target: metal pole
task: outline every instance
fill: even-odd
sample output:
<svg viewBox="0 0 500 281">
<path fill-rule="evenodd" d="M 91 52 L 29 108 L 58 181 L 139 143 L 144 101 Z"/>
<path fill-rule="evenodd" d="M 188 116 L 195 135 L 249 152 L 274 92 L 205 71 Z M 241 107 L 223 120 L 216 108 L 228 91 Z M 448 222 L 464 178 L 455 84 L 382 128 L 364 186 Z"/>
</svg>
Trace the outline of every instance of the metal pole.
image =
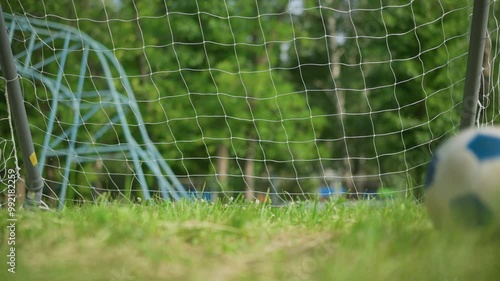
<svg viewBox="0 0 500 281">
<path fill-rule="evenodd" d="M 9 39 L 1 5 L 0 6 L 0 66 L 7 84 L 7 90 L 8 100 L 21 151 L 26 171 L 26 180 L 27 192 L 25 204 L 30 207 L 41 205 L 41 200 L 43 188 L 43 182 L 37 164 L 38 164 L 35 152 L 28 121 L 19 80 Z"/>
<path fill-rule="evenodd" d="M 474 0 L 473 13 L 470 33 L 468 57 L 464 90 L 462 111 L 461 116 L 460 129 L 465 129 L 474 126 L 474 124 L 476 117 L 481 77 L 485 43 L 488 18 L 489 6 L 490 0 Z"/>
</svg>

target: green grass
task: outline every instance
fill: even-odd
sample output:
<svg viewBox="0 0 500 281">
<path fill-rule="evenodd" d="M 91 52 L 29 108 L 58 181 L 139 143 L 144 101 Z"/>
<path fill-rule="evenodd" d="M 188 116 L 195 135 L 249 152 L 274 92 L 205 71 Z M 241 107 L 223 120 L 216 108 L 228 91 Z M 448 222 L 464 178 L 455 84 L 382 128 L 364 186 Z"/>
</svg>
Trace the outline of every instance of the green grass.
<svg viewBox="0 0 500 281">
<path fill-rule="evenodd" d="M 312 203 L 276 208 L 261 204 L 248 204 L 166 203 L 153 206 L 106 204 L 67 208 L 61 213 L 19 211 L 16 232 L 16 274 L 6 272 L 6 239 L 2 243 L 0 280 L 105 280 L 109 281 L 130 280 L 201 280 L 205 281 L 242 280 L 485 280 L 500 280 L 500 237 L 485 233 L 461 235 L 456 232 L 443 232 L 433 229 L 424 208 L 411 202 L 398 201 L 384 207 L 367 204 L 348 205 L 331 203 L 323 205 Z M 6 237 L 6 219 L 1 219 L 2 233 Z M 0 210 L 1 218 L 5 218 L 6 212 Z"/>
</svg>

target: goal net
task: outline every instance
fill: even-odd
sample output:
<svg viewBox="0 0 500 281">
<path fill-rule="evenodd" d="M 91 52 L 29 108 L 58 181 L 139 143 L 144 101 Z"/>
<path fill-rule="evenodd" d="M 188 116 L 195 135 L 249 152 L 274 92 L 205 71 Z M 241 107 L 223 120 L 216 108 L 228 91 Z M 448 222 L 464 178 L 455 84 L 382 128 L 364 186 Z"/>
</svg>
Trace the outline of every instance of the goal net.
<svg viewBox="0 0 500 281">
<path fill-rule="evenodd" d="M 12 204 L 16 204 L 20 195 L 20 191 L 16 192 L 19 176 L 19 170 L 20 172 L 19 164 L 17 160 L 17 151 L 15 142 L 11 116 L 7 100 L 7 96 L 5 93 L 6 83 L 5 79 L 0 78 L 0 88 L 2 92 L 0 95 L 0 185 L 0 194 L 2 194 L 0 201 L 0 207 L 8 206 L 10 201 Z"/>
<path fill-rule="evenodd" d="M 418 197 L 434 147 L 458 130 L 467 60 L 469 31 L 473 0 L 412 1 L 331 0 L 167 1 L 122 0 L 61 1 L 7 0 L 2 9 L 10 15 L 7 19 L 14 51 L 22 78 L 26 105 L 46 187 L 44 193 L 48 201 L 82 202 L 102 196 L 132 200 L 191 197 L 208 199 L 242 197 L 280 202 L 296 198 L 326 198 L 347 194 L 365 197 L 409 195 Z M 492 0 L 477 124 L 493 124 L 497 119 L 498 65 L 498 5 Z M 2 123 L 2 145 L 13 143 Z M 2 147 L 2 159 L 13 154 Z"/>
</svg>

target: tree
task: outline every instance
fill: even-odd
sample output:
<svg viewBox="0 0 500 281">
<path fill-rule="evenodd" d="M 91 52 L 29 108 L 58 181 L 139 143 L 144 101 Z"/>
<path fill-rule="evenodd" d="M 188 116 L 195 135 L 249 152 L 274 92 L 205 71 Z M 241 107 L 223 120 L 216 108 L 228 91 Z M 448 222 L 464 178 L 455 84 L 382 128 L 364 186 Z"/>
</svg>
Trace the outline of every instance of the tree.
<svg viewBox="0 0 500 281">
<path fill-rule="evenodd" d="M 215 187 L 227 190 L 245 191 L 248 199 L 254 198 L 254 190 L 265 191 L 268 183 L 261 187 L 257 181 L 279 175 L 287 191 L 310 191 L 320 182 L 308 179 L 320 178 L 322 171 L 331 168 L 342 171 L 345 184 L 353 191 L 363 191 L 363 184 L 355 180 L 374 176 L 380 185 L 403 185 L 409 189 L 421 183 L 425 163 L 440 140 L 457 126 L 465 70 L 469 19 L 467 1 L 331 1 L 301 0 L 249 1 L 145 1 L 43 1 L 23 0 L 22 6 L 18 1 L 10 1 L 5 11 L 69 24 L 88 34 L 112 50 L 128 74 L 151 138 L 177 174 L 188 177 L 191 184 L 200 186 L 215 173 L 217 182 Z M 42 111 L 49 109 L 43 86 L 26 84 L 27 89 L 35 87 L 42 99 L 28 101 L 37 102 Z M 31 118 L 34 127 L 44 128 L 43 119 Z M 69 66 L 69 71 L 78 72 L 78 65 Z M 17 47 L 24 48 L 23 43 L 19 41 Z M 94 65 L 88 67 L 97 72 Z"/>
<path fill-rule="evenodd" d="M 336 166 L 345 171 L 348 187 L 351 178 L 350 173 L 360 176 L 403 173 L 408 189 L 421 183 L 423 164 L 429 157 L 434 144 L 445 134 L 456 127 L 458 120 L 458 113 L 455 109 L 461 99 L 462 80 L 465 67 L 466 37 L 468 26 L 467 3 L 452 1 L 442 1 L 438 3 L 413 1 L 407 4 L 391 6 L 389 2 L 376 3 L 371 1 L 343 2 L 336 4 L 334 10 L 320 9 L 314 1 L 305 1 L 309 11 L 304 14 L 300 30 L 304 38 L 324 38 L 324 42 L 317 48 L 310 50 L 311 40 L 297 41 L 302 65 L 296 73 L 297 77 L 304 77 L 306 86 L 313 87 L 318 86 L 324 89 L 324 95 L 315 97 L 315 105 L 320 106 L 331 121 L 328 128 L 322 132 L 322 138 L 333 140 L 328 146 L 333 159 L 345 159 Z M 330 62 L 331 68 L 320 64 L 311 62 Z M 381 184 L 387 184 L 390 179 L 380 177 Z M 355 188 L 355 182 L 351 191 L 363 191 Z M 332 2 L 324 6 L 334 7 Z"/>
</svg>

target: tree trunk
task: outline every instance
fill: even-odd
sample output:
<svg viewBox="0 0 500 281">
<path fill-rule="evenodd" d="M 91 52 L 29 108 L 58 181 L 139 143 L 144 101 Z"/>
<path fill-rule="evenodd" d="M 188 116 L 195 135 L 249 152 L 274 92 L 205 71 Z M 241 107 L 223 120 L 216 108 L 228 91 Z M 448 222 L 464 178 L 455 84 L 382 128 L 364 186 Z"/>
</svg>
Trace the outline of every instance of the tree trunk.
<svg viewBox="0 0 500 281">
<path fill-rule="evenodd" d="M 140 72 L 142 85 L 146 85 L 148 82 L 148 78 L 149 74 L 148 69 L 148 65 L 146 61 L 146 53 L 144 48 L 143 51 L 138 57 L 139 70 Z M 135 0 L 135 5 L 134 3 L 132 8 L 136 10 L 136 23 L 135 36 L 137 41 L 139 42 L 143 42 L 143 36 L 139 21 L 140 17 L 139 12 L 137 11 L 138 0 Z"/>
<path fill-rule="evenodd" d="M 216 172 L 217 176 L 217 180 L 223 190 L 227 189 L 227 181 L 228 167 L 229 155 L 228 148 L 227 144 L 223 142 L 219 144 L 217 151 L 217 170 Z"/>
<path fill-rule="evenodd" d="M 46 178 L 45 182 L 48 183 L 49 189 L 48 187 L 49 192 L 47 201 L 46 199 L 46 204 L 51 208 L 55 208 L 57 205 L 57 200 L 58 196 L 55 191 L 54 187 L 58 184 L 56 184 L 55 170 L 53 161 L 49 158 L 48 158 L 45 165 L 46 174 Z"/>
<path fill-rule="evenodd" d="M 253 200 L 256 198 L 254 193 L 255 187 L 255 161 L 254 163 L 255 155 L 255 134 L 253 130 L 250 134 L 250 142 L 248 146 L 247 160 L 245 163 L 244 172 L 244 176 L 246 185 L 245 198 L 248 200 Z"/>
<path fill-rule="evenodd" d="M 336 22 L 333 15 L 327 18 L 329 37 L 329 45 L 331 65 L 331 75 L 335 88 L 340 88 L 338 77 L 339 77 L 341 71 L 339 61 L 342 54 L 343 50 L 337 48 L 337 43 L 335 38 L 336 28 Z M 350 160 L 348 156 L 349 154 L 347 150 L 347 141 L 344 137 L 345 148 L 346 150 L 343 159 L 345 186 L 349 194 L 356 193 L 356 189 L 353 180 L 351 168 L 351 164 Z M 338 90 L 334 90 L 336 91 L 330 93 L 337 102 L 335 103 L 342 127 L 344 126 L 345 100 L 345 92 Z"/>
<path fill-rule="evenodd" d="M 100 176 L 96 179 L 95 184 L 95 185 L 92 191 L 91 195 L 93 199 L 94 200 L 98 200 L 101 195 L 101 194 L 105 192 L 103 188 L 104 184 L 103 186 L 104 177 L 102 176 Z M 99 159 L 95 163 L 95 173 L 99 175 L 102 175 L 102 171 L 104 164 L 103 166 L 103 161 Z"/>
</svg>

